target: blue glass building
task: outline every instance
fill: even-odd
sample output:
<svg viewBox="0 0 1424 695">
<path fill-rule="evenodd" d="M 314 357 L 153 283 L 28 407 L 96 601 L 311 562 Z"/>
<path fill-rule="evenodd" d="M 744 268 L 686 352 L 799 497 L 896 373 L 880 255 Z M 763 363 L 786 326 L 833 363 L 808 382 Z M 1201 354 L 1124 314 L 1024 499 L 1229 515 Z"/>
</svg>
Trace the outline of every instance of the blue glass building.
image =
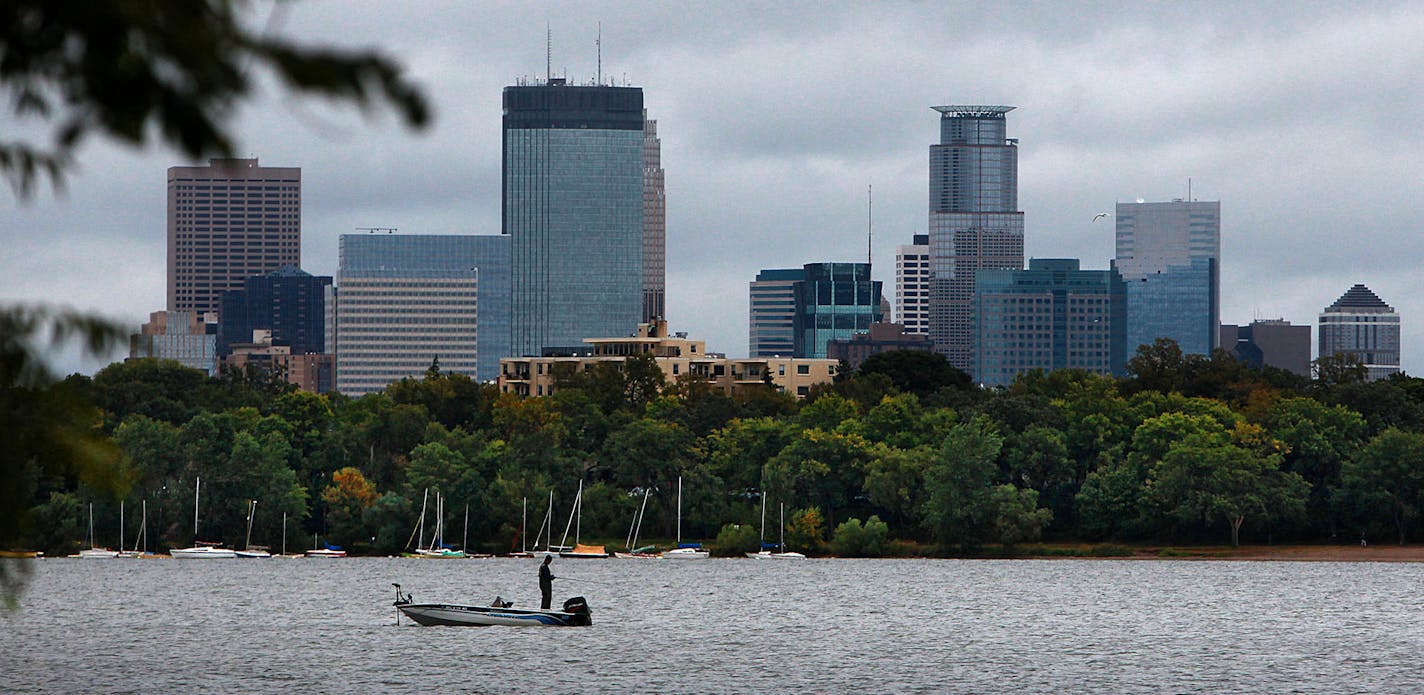
<svg viewBox="0 0 1424 695">
<path fill-rule="evenodd" d="M 635 330 L 643 315 L 644 256 L 644 165 L 645 147 L 643 97 L 640 87 L 571 86 L 556 78 L 539 85 L 510 86 L 504 89 L 503 144 L 503 232 L 510 238 L 512 263 L 512 305 L 511 350 L 514 355 L 541 355 L 546 348 L 583 348 L 583 338 L 621 336 Z"/>
<path fill-rule="evenodd" d="M 974 379 L 988 386 L 1007 386 L 1019 375 L 1033 370 L 1080 369 L 1106 375 L 1119 375 L 1125 372 L 1124 332 L 1126 311 L 1125 292 L 1121 278 L 1114 270 L 1081 270 L 1078 259 L 1031 259 L 1028 270 L 981 270 L 976 277 L 977 346 Z"/>
<path fill-rule="evenodd" d="M 767 269 L 760 271 L 750 286 L 749 299 L 749 355 L 753 357 L 795 357 L 796 341 L 795 322 L 797 311 L 796 284 L 806 276 L 803 268 L 789 269 Z"/>
<path fill-rule="evenodd" d="M 882 282 L 872 280 L 870 263 L 814 263 L 803 266 L 803 277 L 795 286 L 796 310 L 794 324 L 795 347 L 794 356 L 800 358 L 826 358 L 828 342 L 835 339 L 848 340 L 856 334 L 869 331 L 871 324 L 883 321 L 882 304 Z"/>
<path fill-rule="evenodd" d="M 468 374 L 481 381 L 497 379 L 500 359 L 509 356 L 511 270 L 509 237 L 501 235 L 451 235 L 365 234 L 341 236 L 336 319 L 337 389 L 351 396 L 381 390 L 385 385 L 405 377 L 420 377 L 436 357 L 444 371 Z"/>
<path fill-rule="evenodd" d="M 231 344 L 251 342 L 255 329 L 271 330 L 273 344 L 289 346 L 292 354 L 319 354 L 328 351 L 325 342 L 326 288 L 332 285 L 333 278 L 329 276 L 314 276 L 293 266 L 284 266 L 273 273 L 245 279 L 242 290 L 225 292 L 222 296 L 217 345 L 219 356 L 231 355 Z"/>
<path fill-rule="evenodd" d="M 1209 355 L 1220 341 L 1219 323 L 1220 201 L 1174 201 L 1158 203 L 1119 203 L 1116 207 L 1116 258 L 1113 265 L 1126 283 L 1127 311 L 1126 352 L 1131 357 L 1141 345 L 1151 345 L 1158 337 L 1175 340 L 1183 353 Z"/>
</svg>

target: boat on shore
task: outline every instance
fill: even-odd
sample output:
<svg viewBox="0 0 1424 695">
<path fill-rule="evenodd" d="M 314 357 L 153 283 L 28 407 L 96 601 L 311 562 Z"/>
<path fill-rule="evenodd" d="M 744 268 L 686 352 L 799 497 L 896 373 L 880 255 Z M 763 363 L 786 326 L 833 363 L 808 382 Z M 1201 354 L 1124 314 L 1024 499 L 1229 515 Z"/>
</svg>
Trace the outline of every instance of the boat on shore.
<svg viewBox="0 0 1424 695">
<path fill-rule="evenodd" d="M 625 544 L 625 551 L 614 552 L 614 557 L 621 559 L 660 559 L 661 555 L 656 550 L 655 546 L 636 547 L 649 496 L 651 491 L 645 488 L 643 500 L 630 526 L 629 534 Z"/>
<path fill-rule="evenodd" d="M 247 532 L 244 544 L 244 549 L 236 552 L 236 557 L 249 559 L 258 558 L 271 558 L 270 547 L 259 545 L 255 546 L 251 544 L 251 536 L 253 521 L 255 513 L 256 500 L 251 500 L 247 520 Z"/>
<path fill-rule="evenodd" d="M 570 559 L 605 559 L 610 557 L 610 554 L 603 545 L 584 545 L 580 541 L 582 494 L 583 483 L 580 479 L 578 491 L 573 504 L 569 521 L 560 544 L 567 541 L 570 526 L 573 526 L 575 543 L 571 549 L 558 551 L 559 557 Z"/>
<path fill-rule="evenodd" d="M 394 604 L 399 612 L 421 626 L 544 626 L 567 627 L 592 625 L 591 612 L 584 597 L 574 597 L 565 601 L 561 611 L 517 608 L 497 597 L 489 606 L 435 603 L 413 603 L 409 594 L 402 596 L 399 585 L 395 585 L 397 598 Z"/>
<path fill-rule="evenodd" d="M 304 556 L 310 558 L 342 558 L 347 557 L 347 552 L 339 546 L 335 546 L 328 543 L 319 543 L 319 536 L 314 534 L 312 549 L 305 551 Z"/>
<path fill-rule="evenodd" d="M 97 546 L 95 540 L 93 516 L 93 503 L 88 504 L 89 521 L 88 530 L 88 541 L 90 548 L 82 549 L 76 556 L 85 559 L 110 559 L 118 557 L 119 552 L 105 547 L 101 547 Z M 122 540 L 120 546 L 122 549 Z M 122 518 L 122 511 L 120 515 Z"/>
</svg>

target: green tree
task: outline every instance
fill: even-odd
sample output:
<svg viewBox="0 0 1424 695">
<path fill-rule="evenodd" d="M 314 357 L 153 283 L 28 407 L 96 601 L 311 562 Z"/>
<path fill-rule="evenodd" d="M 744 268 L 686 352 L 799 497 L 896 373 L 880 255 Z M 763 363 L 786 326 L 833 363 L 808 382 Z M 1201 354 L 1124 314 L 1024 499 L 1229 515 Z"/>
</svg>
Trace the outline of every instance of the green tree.
<svg viewBox="0 0 1424 695">
<path fill-rule="evenodd" d="M 953 366 L 945 356 L 929 351 L 899 350 L 874 354 L 865 360 L 856 371 L 858 375 L 882 374 L 889 378 L 892 384 L 900 391 L 913 394 L 922 400 L 943 389 L 966 391 L 973 389 L 973 381 L 967 373 Z"/>
<path fill-rule="evenodd" d="M 1353 459 L 1364 444 L 1367 425 L 1360 415 L 1341 406 L 1328 406 L 1310 398 L 1294 397 L 1277 400 L 1263 416 L 1263 423 L 1270 435 L 1285 444 L 1282 468 L 1298 474 L 1311 486 L 1306 515 L 1317 534 L 1329 537 L 1337 534 L 1334 495 L 1340 484 L 1341 467 L 1344 461 Z"/>
<path fill-rule="evenodd" d="M 786 546 L 790 549 L 810 554 L 819 553 L 824 545 L 825 521 L 819 509 L 815 506 L 804 509 L 793 511 L 787 522 L 785 529 Z"/>
<path fill-rule="evenodd" d="M 925 502 L 925 478 L 927 472 L 936 459 L 934 449 L 928 446 L 921 446 L 911 449 L 898 449 L 881 445 L 874 446 L 866 463 L 863 489 L 869 501 L 880 509 L 885 510 L 890 520 L 895 522 L 898 528 L 906 528 L 918 520 L 918 514 Z"/>
<path fill-rule="evenodd" d="M 763 484 L 763 467 L 789 444 L 795 433 L 794 427 L 783 421 L 768 417 L 734 420 L 704 439 L 707 461 L 712 473 L 724 481 L 730 491 L 747 492 L 760 489 Z"/>
<path fill-rule="evenodd" d="M 331 484 L 324 489 L 321 496 L 326 508 L 327 538 L 345 547 L 368 540 L 368 535 L 365 523 L 365 513 L 379 500 L 375 485 L 366 479 L 357 468 L 347 467 L 332 473 Z"/>
<path fill-rule="evenodd" d="M 1358 516 L 1366 520 L 1374 516 L 1383 516 L 1394 526 L 1399 544 L 1404 545 L 1424 500 L 1424 435 L 1390 428 L 1373 437 L 1355 457 L 1344 461 L 1341 472 L 1343 499 L 1352 505 Z"/>
<path fill-rule="evenodd" d="M 876 516 L 872 515 L 864 524 L 858 519 L 852 518 L 838 525 L 835 530 L 832 543 L 836 555 L 843 557 L 879 557 L 884 556 L 888 537 L 888 526 Z"/>
<path fill-rule="evenodd" d="M 954 428 L 942 446 L 937 457 L 926 472 L 925 483 L 927 494 L 923 516 L 935 540 L 942 546 L 973 546 L 983 541 L 987 534 L 985 500 L 997 476 L 997 461 L 1004 441 L 987 418 L 977 417 Z"/>
<path fill-rule="evenodd" d="M 1279 470 L 1279 455 L 1262 455 L 1247 448 L 1210 435 L 1196 434 L 1176 442 L 1151 471 L 1146 493 L 1155 504 L 1184 524 L 1224 522 L 1229 526 L 1232 546 L 1239 546 L 1239 530 L 1248 516 L 1260 518 L 1284 517 L 1303 512 L 1309 485 L 1297 474 Z"/>
<path fill-rule="evenodd" d="M 716 537 L 712 550 L 713 554 L 720 557 L 740 557 L 745 553 L 758 551 L 759 538 L 757 529 L 751 525 L 743 524 L 729 524 L 722 527 Z"/>
</svg>

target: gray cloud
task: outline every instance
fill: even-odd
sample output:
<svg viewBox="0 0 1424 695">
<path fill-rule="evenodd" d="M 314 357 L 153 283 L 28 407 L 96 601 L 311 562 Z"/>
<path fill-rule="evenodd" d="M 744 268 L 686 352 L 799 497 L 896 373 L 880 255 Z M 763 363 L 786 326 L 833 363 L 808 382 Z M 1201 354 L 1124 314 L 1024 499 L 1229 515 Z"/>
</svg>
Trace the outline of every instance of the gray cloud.
<svg viewBox="0 0 1424 695">
<path fill-rule="evenodd" d="M 1423 370 L 1424 306 L 1413 261 L 1424 253 L 1418 191 L 1424 152 L 1418 124 L 1424 99 L 1413 83 L 1424 70 L 1424 10 L 1414 4 L 1042 3 L 957 5 L 820 3 L 420 4 L 313 2 L 294 5 L 276 26 L 284 34 L 322 43 L 378 47 L 400 58 L 435 99 L 437 125 L 415 136 L 391 122 L 312 101 L 294 102 L 273 90 L 238 116 L 242 148 L 268 164 L 304 168 L 304 265 L 314 273 L 335 273 L 337 237 L 360 226 L 393 226 L 409 232 L 494 233 L 499 227 L 500 92 L 504 85 L 544 74 L 546 21 L 554 37 L 553 66 L 579 82 L 596 72 L 594 38 L 602 21 L 604 75 L 644 87 L 650 115 L 659 120 L 668 188 L 669 315 L 674 325 L 733 355 L 746 351 L 746 284 L 759 268 L 865 257 L 865 186 L 874 184 L 876 274 L 893 293 L 893 251 L 926 225 L 927 149 L 938 136 L 934 103 L 1004 103 L 1020 107 L 1010 115 L 1010 135 L 1021 139 L 1020 204 L 1026 213 L 1029 256 L 1081 256 L 1086 267 L 1105 268 L 1113 252 L 1112 226 L 1090 220 L 1118 200 L 1181 198 L 1191 177 L 1195 197 L 1223 201 L 1223 321 L 1279 316 L 1306 324 L 1354 282 L 1364 282 L 1404 314 L 1405 369 Z M 0 198 L 0 298 L 58 301 L 136 321 L 164 304 L 164 169 L 181 162 L 173 154 L 92 144 L 80 154 L 85 166 L 63 197 L 18 206 L 10 195 Z"/>
</svg>

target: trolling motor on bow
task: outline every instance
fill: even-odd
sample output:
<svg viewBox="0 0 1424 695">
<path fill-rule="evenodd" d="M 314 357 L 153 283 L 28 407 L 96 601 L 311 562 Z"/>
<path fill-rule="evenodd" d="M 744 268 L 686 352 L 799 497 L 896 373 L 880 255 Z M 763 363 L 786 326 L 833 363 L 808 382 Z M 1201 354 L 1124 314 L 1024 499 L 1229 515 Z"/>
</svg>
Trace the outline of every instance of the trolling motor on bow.
<svg viewBox="0 0 1424 695">
<path fill-rule="evenodd" d="M 413 602 L 411 593 L 406 593 L 403 597 L 401 593 L 401 585 L 397 583 L 391 583 L 395 590 L 396 599 L 393 605 L 398 605 L 409 604 Z"/>
</svg>

